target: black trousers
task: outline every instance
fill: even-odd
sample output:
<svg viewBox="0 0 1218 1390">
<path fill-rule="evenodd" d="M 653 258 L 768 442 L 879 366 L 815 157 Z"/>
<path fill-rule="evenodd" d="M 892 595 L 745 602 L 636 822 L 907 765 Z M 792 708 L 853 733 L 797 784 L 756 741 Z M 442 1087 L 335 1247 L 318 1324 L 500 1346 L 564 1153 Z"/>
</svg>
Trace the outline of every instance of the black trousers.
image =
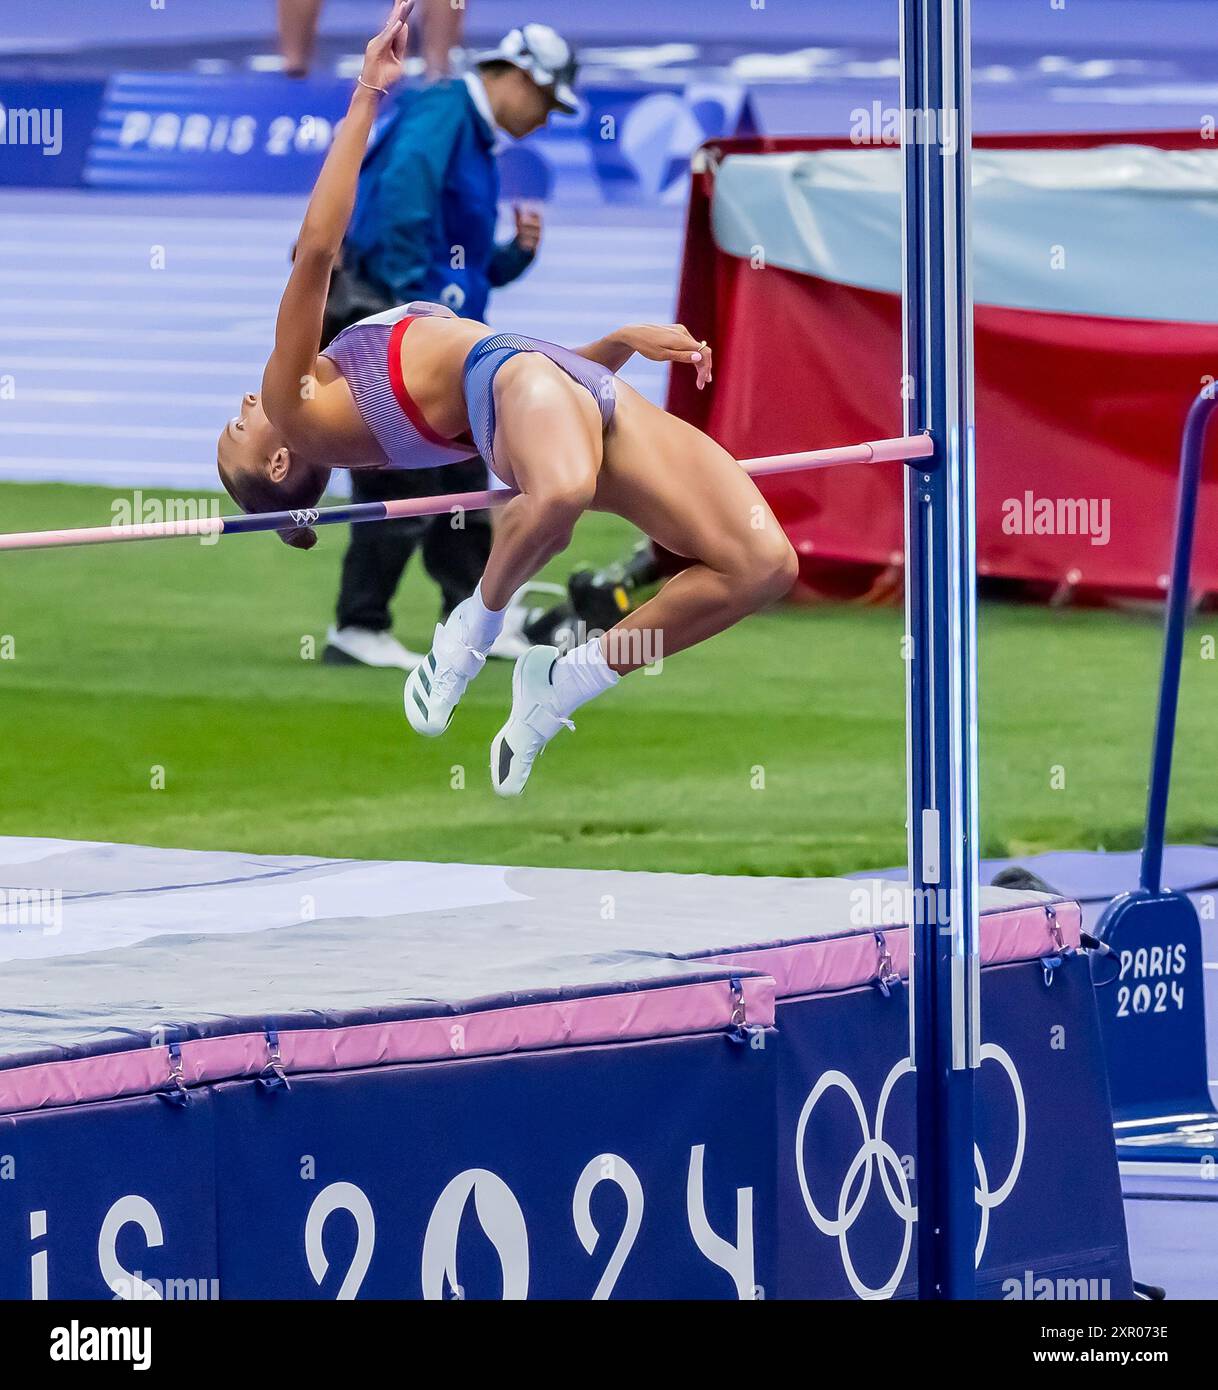
<svg viewBox="0 0 1218 1390">
<path fill-rule="evenodd" d="M 384 631 L 391 628 L 390 604 L 412 553 L 421 548 L 424 567 L 440 588 L 442 618 L 473 592 L 490 554 L 491 534 L 489 512 L 465 512 L 462 527 L 455 527 L 451 516 L 397 519 L 351 526 L 337 605 L 337 626 Z M 356 470 L 351 473 L 353 498 L 356 502 L 397 500 L 487 489 L 488 477 L 485 461 L 479 458 L 438 468 L 411 470 Z M 370 314 L 392 307 L 392 300 L 381 301 L 376 290 L 344 271 L 334 272 L 323 330 L 323 345 L 344 328 Z"/>
<path fill-rule="evenodd" d="M 440 589 L 442 620 L 473 591 L 484 570 L 491 548 L 490 514 L 485 511 L 465 512 L 458 527 L 449 513 L 434 517 L 405 518 L 353 525 L 343 564 L 336 625 L 382 631 L 391 628 L 390 605 L 408 561 L 416 549 L 421 549 L 423 564 Z M 486 463 L 477 458 L 436 468 L 412 470 L 354 470 L 351 475 L 354 501 L 384 501 L 487 489 Z"/>
</svg>

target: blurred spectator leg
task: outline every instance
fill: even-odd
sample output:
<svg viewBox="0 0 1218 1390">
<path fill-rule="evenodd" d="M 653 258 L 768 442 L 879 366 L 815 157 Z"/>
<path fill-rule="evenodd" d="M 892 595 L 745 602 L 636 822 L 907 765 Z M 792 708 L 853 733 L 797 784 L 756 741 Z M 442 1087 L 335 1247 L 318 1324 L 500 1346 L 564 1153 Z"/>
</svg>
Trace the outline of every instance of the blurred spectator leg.
<svg viewBox="0 0 1218 1390">
<path fill-rule="evenodd" d="M 348 549 L 344 556 L 335 627 L 330 630 L 324 659 L 329 663 L 338 662 L 409 669 L 420 657 L 402 646 L 393 635 L 390 605 L 410 556 L 423 539 L 429 518 L 403 518 L 351 526 Z M 352 499 L 357 502 L 383 501 L 419 495 L 409 472 L 382 470 L 352 471 Z"/>
<path fill-rule="evenodd" d="M 465 9 L 470 0 L 423 0 L 419 7 L 422 12 L 422 55 L 424 59 L 427 78 L 432 79 L 448 76 L 451 69 L 451 51 L 462 44 Z"/>
<path fill-rule="evenodd" d="M 323 0 L 278 0 L 278 18 L 280 49 L 286 74 L 301 77 L 307 74 L 312 63 L 319 17 Z"/>
<path fill-rule="evenodd" d="M 430 519 L 423 542 L 422 557 L 427 571 L 440 587 L 442 598 L 442 620 L 446 620 L 453 608 L 471 594 L 481 577 L 490 553 L 492 535 L 489 511 L 462 513 L 460 528 L 454 526 L 454 518 L 449 512 Z M 434 490 L 455 493 L 486 490 L 488 482 L 486 466 L 480 458 L 449 465 L 443 469 L 443 487 Z"/>
</svg>

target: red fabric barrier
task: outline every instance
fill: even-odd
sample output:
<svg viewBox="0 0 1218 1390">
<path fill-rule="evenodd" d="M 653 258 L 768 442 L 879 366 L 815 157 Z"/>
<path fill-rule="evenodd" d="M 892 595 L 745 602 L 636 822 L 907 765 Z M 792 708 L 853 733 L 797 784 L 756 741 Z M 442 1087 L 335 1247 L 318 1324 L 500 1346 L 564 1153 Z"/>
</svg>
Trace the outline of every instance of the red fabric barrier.
<svg viewBox="0 0 1218 1390">
<path fill-rule="evenodd" d="M 982 575 L 1097 591 L 1154 592 L 1169 569 L 1181 431 L 1187 409 L 1204 382 L 1218 372 L 1218 325 L 1104 319 L 979 305 L 976 314 L 978 569 Z M 684 374 L 672 374 L 668 408 L 700 425 L 738 457 L 813 448 L 902 433 L 900 299 L 776 268 L 759 270 L 716 249 L 710 231 L 710 173 L 693 180 L 678 318 L 716 348 L 715 381 L 710 391 L 696 394 Z M 763 480 L 761 486 L 801 555 L 803 580 L 823 593 L 864 593 L 902 556 L 903 482 L 900 471 L 862 466 Z M 1199 591 L 1218 592 L 1218 445 L 1207 457 L 1193 583 Z M 1107 544 L 1094 544 L 1089 534 L 1061 534 L 1061 499 L 1088 499 L 1110 523 Z M 1111 141 L 1112 137 L 984 138 L 977 144 L 1079 146 Z M 812 149 L 842 142 L 737 141 L 718 145 L 726 153 L 774 147 Z M 1037 534 L 1036 500 L 1055 509 L 1053 534 Z M 1171 146 L 1195 144 L 1197 136 L 1151 135 L 1126 138 Z"/>
</svg>

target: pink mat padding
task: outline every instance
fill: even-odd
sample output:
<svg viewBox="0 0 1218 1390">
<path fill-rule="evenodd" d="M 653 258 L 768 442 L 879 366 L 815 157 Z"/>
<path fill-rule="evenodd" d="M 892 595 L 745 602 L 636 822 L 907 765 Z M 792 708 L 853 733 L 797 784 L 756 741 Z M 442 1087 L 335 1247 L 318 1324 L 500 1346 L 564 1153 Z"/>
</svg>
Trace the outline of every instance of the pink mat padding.
<svg viewBox="0 0 1218 1390">
<path fill-rule="evenodd" d="M 736 1002 L 729 980 L 667 986 L 434 1017 L 280 1032 L 280 1062 L 287 1073 L 346 1070 L 392 1063 L 422 1063 L 448 1059 L 719 1032 L 730 1027 Z M 170 1075 L 170 1050 L 159 1047 L 48 1062 L 0 1071 L 0 1114 L 149 1093 L 166 1088 Z M 182 1083 L 188 1087 L 262 1073 L 269 1060 L 267 1038 L 260 1032 L 184 1041 L 181 1046 Z M 766 977 L 743 975 L 741 981 L 747 1023 L 767 1028 L 774 1024 L 774 981 Z"/>
<path fill-rule="evenodd" d="M 879 950 L 873 934 L 868 933 L 728 952 L 707 959 L 709 963 L 755 970 L 774 978 L 778 1000 L 857 987 L 876 980 Z M 1082 911 L 1076 902 L 1053 902 L 1053 920 L 1041 904 L 984 914 L 981 919 L 982 967 L 1054 955 L 1056 948 L 1050 921 L 1056 921 L 1065 948 L 1078 949 Z M 892 967 L 904 980 L 909 978 L 910 935 L 906 926 L 879 927 L 891 958 Z"/>
</svg>

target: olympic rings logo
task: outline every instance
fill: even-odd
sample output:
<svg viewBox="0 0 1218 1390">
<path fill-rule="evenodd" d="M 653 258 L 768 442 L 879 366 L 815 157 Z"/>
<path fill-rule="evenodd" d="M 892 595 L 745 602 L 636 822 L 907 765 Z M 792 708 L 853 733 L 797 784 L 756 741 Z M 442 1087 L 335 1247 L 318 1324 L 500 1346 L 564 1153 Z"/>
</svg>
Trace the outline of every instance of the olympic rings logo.
<svg viewBox="0 0 1218 1390">
<path fill-rule="evenodd" d="M 806 1209 L 819 1231 L 838 1240 L 844 1270 L 855 1295 L 865 1299 L 890 1299 L 902 1280 L 911 1254 L 917 1210 L 900 1157 L 884 1137 L 885 1115 L 894 1086 L 905 1074 L 914 1074 L 911 1059 L 903 1058 L 891 1069 L 880 1091 L 873 1135 L 861 1097 L 855 1084 L 841 1070 L 823 1072 L 803 1104 L 795 1134 L 796 1171 Z M 812 1198 L 804 1164 L 804 1146 L 807 1127 L 817 1103 L 831 1089 L 840 1089 L 853 1105 L 863 1139 L 847 1170 L 838 1195 L 836 1217 L 820 1212 Z M 866 1203 L 876 1174 L 893 1212 L 904 1224 L 902 1245 L 895 1269 L 883 1286 L 869 1287 L 854 1268 L 848 1238 Z M 988 1236 L 990 1212 L 1003 1204 L 1013 1191 L 1022 1167 L 1026 1143 L 1026 1103 L 1018 1073 L 1008 1053 L 996 1044 L 983 1044 L 980 1060 L 997 1062 L 1008 1078 L 1015 1104 L 1017 1127 L 1015 1150 L 1008 1173 L 1000 1185 L 993 1189 L 979 1146 L 973 1147 L 977 1180 L 973 1195 L 982 1212 L 974 1261 L 979 1267 Z M 857 1182 L 858 1191 L 850 1197 Z"/>
<path fill-rule="evenodd" d="M 293 521 L 299 526 L 306 526 L 311 525 L 317 521 L 319 516 L 319 511 L 316 509 L 302 509 L 300 510 L 293 510 L 289 513 Z"/>
</svg>

